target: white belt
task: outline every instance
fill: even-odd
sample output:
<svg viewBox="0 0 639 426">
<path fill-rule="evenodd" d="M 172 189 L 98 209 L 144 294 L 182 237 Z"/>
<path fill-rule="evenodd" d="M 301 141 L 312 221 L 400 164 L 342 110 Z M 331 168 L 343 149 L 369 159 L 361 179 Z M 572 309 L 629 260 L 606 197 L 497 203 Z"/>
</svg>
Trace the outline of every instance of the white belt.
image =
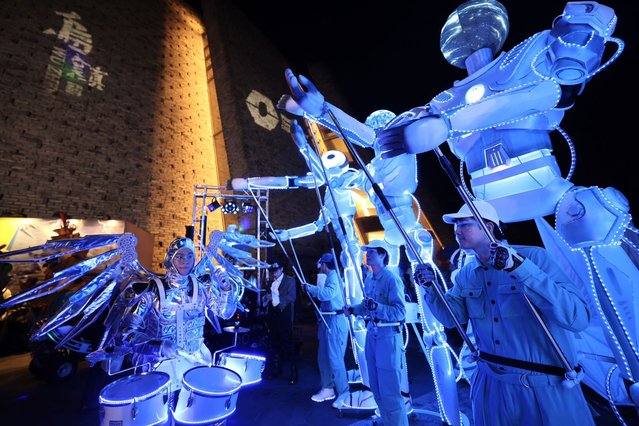
<svg viewBox="0 0 639 426">
<path fill-rule="evenodd" d="M 400 323 L 398 322 L 386 323 L 380 322 L 378 323 L 374 323 L 374 326 L 377 327 L 389 327 L 400 326 Z"/>
</svg>

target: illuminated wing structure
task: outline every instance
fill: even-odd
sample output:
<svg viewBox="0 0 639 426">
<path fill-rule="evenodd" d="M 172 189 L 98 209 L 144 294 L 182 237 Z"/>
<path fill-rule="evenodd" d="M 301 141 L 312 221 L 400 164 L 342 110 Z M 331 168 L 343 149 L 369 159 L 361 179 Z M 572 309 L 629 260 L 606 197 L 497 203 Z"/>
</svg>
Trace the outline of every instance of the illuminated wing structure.
<svg viewBox="0 0 639 426">
<path fill-rule="evenodd" d="M 91 272 L 100 271 L 95 277 L 75 291 L 68 299 L 64 305 L 33 334 L 32 339 L 39 340 L 48 333 L 80 316 L 80 318 L 57 344 L 61 347 L 93 323 L 109 306 L 122 288 L 132 281 L 146 281 L 155 276 L 139 263 L 135 249 L 137 240 L 134 234 L 120 234 L 116 235 L 95 235 L 63 240 L 52 240 L 42 245 L 6 253 L 0 254 L 0 263 L 36 263 L 45 262 L 82 251 L 99 249 L 102 253 L 86 259 L 66 269 L 56 272 L 53 277 L 28 290 L 13 297 L 0 304 L 0 309 L 4 309 L 74 287 L 74 283 Z"/>
<path fill-rule="evenodd" d="M 55 339 L 58 348 L 66 345 L 108 311 L 104 321 L 105 331 L 97 349 L 101 350 L 117 331 L 122 314 L 145 296 L 129 290 L 134 283 L 147 283 L 163 277 L 146 269 L 140 264 L 136 250 L 137 238 L 133 233 L 108 235 L 95 235 L 63 240 L 51 240 L 42 245 L 0 254 L 0 263 L 42 263 L 83 251 L 90 253 L 88 258 L 72 266 L 57 272 L 49 279 L 0 303 L 0 309 L 5 309 L 62 291 L 72 292 L 60 309 L 44 322 L 31 336 L 32 340 L 38 340 L 64 326 L 65 334 Z M 235 295 L 238 305 L 244 288 L 255 289 L 255 285 L 243 277 L 243 273 L 233 263 L 239 259 L 245 263 L 252 259 L 250 253 L 224 243 L 238 236 L 216 230 L 211 233 L 204 255 L 193 269 L 196 276 L 210 275 L 212 283 L 220 284 L 224 279 L 234 283 Z M 91 255 L 92 251 L 100 254 Z"/>
<path fill-rule="evenodd" d="M 252 235 L 239 233 L 235 224 L 228 225 L 227 232 L 223 233 L 220 241 L 218 247 L 225 255 L 233 257 L 239 264 L 252 267 L 267 268 L 269 264 L 253 257 L 248 251 L 244 250 L 245 247 L 256 249 L 273 247 L 275 243 L 268 241 L 259 239 Z"/>
</svg>

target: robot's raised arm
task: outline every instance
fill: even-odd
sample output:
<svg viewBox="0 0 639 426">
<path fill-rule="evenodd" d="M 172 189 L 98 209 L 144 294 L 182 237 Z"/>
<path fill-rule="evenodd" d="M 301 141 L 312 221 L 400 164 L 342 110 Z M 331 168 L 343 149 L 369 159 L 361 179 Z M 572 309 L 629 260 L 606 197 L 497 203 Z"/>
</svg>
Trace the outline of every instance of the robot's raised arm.
<svg viewBox="0 0 639 426">
<path fill-rule="evenodd" d="M 277 107 L 295 115 L 304 117 L 330 129 L 337 134 L 341 135 L 333 121 L 328 114 L 328 110 L 330 109 L 351 141 L 356 144 L 363 147 L 372 147 L 375 138 L 375 134 L 373 130 L 364 124 L 358 121 L 335 106 L 325 101 L 324 97 L 310 80 L 303 76 L 294 74 L 289 68 L 285 72 L 285 77 L 292 95 L 285 95 L 280 98 Z"/>
<path fill-rule="evenodd" d="M 235 178 L 228 181 L 227 186 L 230 189 L 238 191 L 242 191 L 252 189 L 283 189 L 281 190 L 304 188 L 313 188 L 318 187 L 324 184 L 323 178 L 322 181 L 310 173 L 304 176 L 259 177 L 239 178 Z"/>
<path fill-rule="evenodd" d="M 277 233 L 280 240 L 285 241 L 305 237 L 316 233 L 321 231 L 327 223 L 324 218 L 324 217 L 328 215 L 320 214 L 319 218 L 314 222 L 304 225 L 288 229 L 289 230 L 276 230 L 275 233 Z"/>
<path fill-rule="evenodd" d="M 238 191 L 253 189 L 296 189 L 300 187 L 298 184 L 299 179 L 304 179 L 297 176 L 282 176 L 278 177 L 270 176 L 265 177 L 260 177 L 238 178 L 231 179 L 227 184 L 228 188 Z"/>
<path fill-rule="evenodd" d="M 341 137 L 341 133 L 331 118 L 328 113 L 329 108 L 337 120 L 341 128 L 346 134 L 349 140 L 353 143 L 364 148 L 372 148 L 375 138 L 375 133 L 371 128 L 360 122 L 337 107 L 327 102 L 325 102 L 322 114 L 318 116 L 312 116 L 305 113 L 304 117 L 320 125 L 329 129 Z"/>
<path fill-rule="evenodd" d="M 435 148 L 446 140 L 461 138 L 490 129 L 554 130 L 562 120 L 564 111 L 572 106 L 574 99 L 581 91 L 583 85 L 605 65 L 601 65 L 606 41 L 616 42 L 619 48 L 607 64 L 617 58 L 624 44 L 610 36 L 617 20 L 612 9 L 594 2 L 571 2 L 566 7 L 563 14 L 555 21 L 551 30 L 545 30 L 530 37 L 508 52 L 487 63 L 488 58 L 481 49 L 467 58 L 468 63 L 475 63 L 472 73 L 466 78 L 438 95 L 426 106 L 413 109 L 399 116 L 377 135 L 385 158 L 404 153 L 421 153 Z M 459 140 L 464 144 L 472 143 L 472 137 L 469 141 Z"/>
<path fill-rule="evenodd" d="M 313 188 L 321 186 L 325 183 L 323 167 L 321 161 L 315 149 L 309 144 L 303 129 L 301 125 L 296 120 L 292 120 L 291 125 L 291 136 L 305 160 L 310 171 L 311 172 L 304 177 L 299 179 L 299 185 L 308 188 Z"/>
</svg>

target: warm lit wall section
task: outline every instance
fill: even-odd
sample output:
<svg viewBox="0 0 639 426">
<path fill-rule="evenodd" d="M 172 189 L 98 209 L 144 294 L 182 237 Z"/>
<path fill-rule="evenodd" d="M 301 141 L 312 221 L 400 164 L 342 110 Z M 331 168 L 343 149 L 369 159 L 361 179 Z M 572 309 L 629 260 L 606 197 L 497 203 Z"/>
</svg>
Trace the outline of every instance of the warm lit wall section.
<svg viewBox="0 0 639 426">
<path fill-rule="evenodd" d="M 184 235 L 186 225 L 191 225 L 195 184 L 219 185 L 216 169 L 217 164 L 211 119 L 203 39 L 204 29 L 198 17 L 178 2 L 168 0 L 163 45 L 164 54 L 163 75 L 158 92 L 160 96 L 157 103 L 154 127 L 164 129 L 161 140 L 155 144 L 152 158 L 159 159 L 157 166 L 152 168 L 151 185 L 151 198 L 155 206 L 149 212 L 149 228 L 157 231 L 154 258 L 156 264 L 162 261 L 166 247 L 173 238 Z M 208 224 L 211 230 L 221 225 L 214 218 L 214 223 Z"/>
</svg>

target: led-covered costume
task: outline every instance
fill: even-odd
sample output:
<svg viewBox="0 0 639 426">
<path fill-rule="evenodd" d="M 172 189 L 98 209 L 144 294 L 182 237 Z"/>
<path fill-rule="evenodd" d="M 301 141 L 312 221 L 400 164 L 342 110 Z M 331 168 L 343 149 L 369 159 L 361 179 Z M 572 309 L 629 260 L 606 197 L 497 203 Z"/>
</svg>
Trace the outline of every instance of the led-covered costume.
<svg viewBox="0 0 639 426">
<path fill-rule="evenodd" d="M 362 170 L 354 170 L 348 182 L 351 187 L 363 190 L 375 207 L 384 231 L 384 240 L 389 245 L 390 267 L 396 267 L 399 260 L 399 247 L 406 244 L 403 234 L 395 221 L 395 217 L 417 251 L 418 257 L 410 249 L 406 252 L 413 268 L 419 263 L 432 261 L 433 243 L 431 234 L 421 225 L 413 209 L 414 198 L 413 194 L 417 186 L 417 167 L 415 155 L 401 155 L 388 159 L 382 158 L 382 152 L 376 140 L 376 131 L 395 116 L 392 112 L 384 110 L 375 111 L 367 118 L 366 123 L 361 123 L 338 108 L 325 101 L 324 97 L 310 80 L 303 76 L 295 76 L 291 70 L 287 69 L 285 75 L 292 96 L 284 95 L 277 106 L 295 115 L 302 116 L 330 129 L 339 134 L 339 129 L 326 112 L 330 109 L 349 140 L 359 146 L 373 149 L 376 155 L 366 166 L 368 172 L 382 192 L 392 210 L 393 214 L 386 208 L 383 201 L 373 189 L 373 184 Z M 425 354 L 430 366 L 437 389 L 438 403 L 442 420 L 450 424 L 459 424 L 463 422 L 459 408 L 455 378 L 452 366 L 451 353 L 442 325 L 432 314 L 427 306 L 421 303 L 421 296 L 418 310 L 423 332 L 422 339 L 427 349 Z M 407 370 L 403 370 L 404 380 L 402 390 L 408 396 Z"/>
<path fill-rule="evenodd" d="M 586 373 L 584 382 L 614 403 L 639 405 L 639 356 L 636 294 L 639 289 L 639 273 L 637 269 L 637 229 L 632 225 L 627 199 L 615 188 L 577 187 L 570 182 L 572 170 L 563 178 L 552 152 L 550 133 L 556 129 L 570 142 L 559 125 L 566 110 L 570 109 L 588 81 L 617 58 L 623 48 L 623 41 L 612 37 L 617 20 L 613 9 L 595 2 L 571 2 L 566 5 L 563 14 L 555 19 L 551 29 L 534 34 L 509 51 L 496 56 L 508 31 L 508 18 L 503 5 L 494 1 L 468 1 L 455 10 L 442 30 L 441 51 L 451 64 L 467 69 L 469 76 L 436 96 L 426 105 L 401 114 L 377 135 L 385 157 L 434 150 L 445 141 L 470 173 L 472 193 L 479 199 L 488 200 L 495 206 L 504 222 L 515 222 L 534 219 L 546 247 L 589 297 L 592 310 L 598 314 L 581 341 Z M 618 45 L 616 52 L 603 64 L 604 48 L 609 41 Z M 552 213 L 556 213 L 555 230 L 542 217 Z M 615 362 L 605 361 L 614 357 Z"/>
<path fill-rule="evenodd" d="M 209 275 L 199 276 L 194 273 L 194 260 L 185 271 L 177 267 L 175 258 L 186 253 L 195 260 L 195 248 L 192 240 L 188 238 L 178 238 L 169 245 L 164 262 L 167 273 L 162 279 L 156 277 L 145 283 L 134 284 L 128 290 L 134 293 L 127 296 L 138 300 L 122 313 L 123 318 L 111 346 L 131 349 L 134 364 L 144 366 L 143 369 L 163 371 L 170 375 L 172 390 L 181 389 L 182 378 L 185 372 L 198 365 L 210 366 L 213 361 L 210 350 L 204 343 L 204 328 L 206 317 L 228 319 L 232 317 L 236 310 L 238 300 L 230 281 L 224 277 L 220 269 L 213 269 L 214 279 Z M 89 360 L 96 359 L 99 354 L 89 354 Z"/>
<path fill-rule="evenodd" d="M 40 246 L 0 254 L 0 262 L 44 262 L 74 253 L 96 249 L 100 253 L 55 274 L 52 278 L 1 303 L 0 310 L 57 292 L 91 272 L 96 275 L 72 294 L 61 308 L 33 334 L 32 340 L 45 339 L 48 333 L 63 326 L 69 329 L 57 343 L 61 348 L 99 319 L 103 319 L 104 332 L 94 351 L 86 356 L 91 363 L 103 362 L 111 374 L 116 373 L 129 359 L 133 367 L 150 370 L 166 371 L 171 377 L 173 390 L 179 389 L 183 373 L 194 365 L 210 365 L 212 361 L 210 350 L 204 345 L 203 332 L 206 317 L 219 331 L 218 318 L 230 318 L 240 304 L 239 299 L 244 288 L 252 285 L 226 256 L 223 250 L 226 233 L 213 231 L 203 255 L 196 265 L 193 241 L 185 238 L 175 239 L 168 248 L 164 264 L 167 269 L 166 275 L 157 275 L 145 269 L 138 261 L 135 247 L 137 240 L 134 234 L 95 235 L 65 240 L 52 240 Z M 190 256 L 191 264 L 185 269 L 177 264 L 176 253 Z M 244 251 L 241 259 L 249 254 Z"/>
</svg>

